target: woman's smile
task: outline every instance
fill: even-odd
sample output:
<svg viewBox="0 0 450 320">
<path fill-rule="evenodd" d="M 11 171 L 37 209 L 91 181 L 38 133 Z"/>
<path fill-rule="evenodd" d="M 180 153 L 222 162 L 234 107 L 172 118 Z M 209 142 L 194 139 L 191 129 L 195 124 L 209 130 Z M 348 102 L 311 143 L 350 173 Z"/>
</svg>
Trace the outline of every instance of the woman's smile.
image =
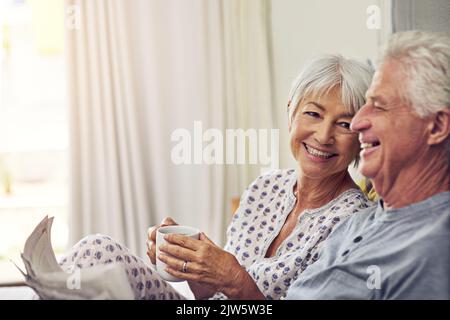
<svg viewBox="0 0 450 320">
<path fill-rule="evenodd" d="M 335 153 L 326 152 L 322 150 L 317 149 L 305 143 L 302 143 L 306 151 L 306 154 L 312 161 L 321 163 L 330 161 L 336 157 L 339 155 Z"/>
</svg>

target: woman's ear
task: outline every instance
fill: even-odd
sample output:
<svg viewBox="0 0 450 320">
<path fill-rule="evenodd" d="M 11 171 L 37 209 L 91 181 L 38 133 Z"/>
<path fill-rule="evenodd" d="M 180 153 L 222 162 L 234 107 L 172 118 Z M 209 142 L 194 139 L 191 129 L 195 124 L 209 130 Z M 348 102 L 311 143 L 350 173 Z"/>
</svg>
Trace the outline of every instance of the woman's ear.
<svg viewBox="0 0 450 320">
<path fill-rule="evenodd" d="M 428 138 L 428 145 L 436 145 L 445 142 L 450 134 L 450 108 L 446 108 L 439 111 L 434 115 L 430 124 L 430 134 Z"/>
<path fill-rule="evenodd" d="M 289 100 L 287 106 L 288 123 L 288 132 L 289 134 L 291 130 L 291 126 L 292 120 L 290 109 L 291 105 L 291 102 L 293 101 Z"/>
</svg>

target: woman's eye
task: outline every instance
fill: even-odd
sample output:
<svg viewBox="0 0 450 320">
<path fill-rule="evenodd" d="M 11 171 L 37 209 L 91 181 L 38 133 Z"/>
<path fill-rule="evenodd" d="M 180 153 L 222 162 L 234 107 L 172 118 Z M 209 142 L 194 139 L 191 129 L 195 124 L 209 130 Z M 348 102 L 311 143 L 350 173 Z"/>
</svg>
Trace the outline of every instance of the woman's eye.
<svg viewBox="0 0 450 320">
<path fill-rule="evenodd" d="M 312 117 L 317 118 L 321 116 L 316 112 L 308 111 L 303 113 L 306 114 Z"/>
<path fill-rule="evenodd" d="M 339 122 L 338 125 L 344 128 L 349 129 L 350 129 L 350 123 L 346 122 Z"/>
</svg>

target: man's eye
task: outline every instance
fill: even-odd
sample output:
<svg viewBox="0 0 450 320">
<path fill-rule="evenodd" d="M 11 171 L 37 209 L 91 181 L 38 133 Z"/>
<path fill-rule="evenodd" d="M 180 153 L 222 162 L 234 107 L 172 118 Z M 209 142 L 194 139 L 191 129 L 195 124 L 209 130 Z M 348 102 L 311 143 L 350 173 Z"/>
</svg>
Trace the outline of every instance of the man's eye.
<svg viewBox="0 0 450 320">
<path fill-rule="evenodd" d="M 303 113 L 306 114 L 312 117 L 317 118 L 321 116 L 316 112 L 308 111 Z"/>
<path fill-rule="evenodd" d="M 385 111 L 385 109 L 378 104 L 374 104 L 373 106 L 375 110 L 380 111 Z"/>
</svg>

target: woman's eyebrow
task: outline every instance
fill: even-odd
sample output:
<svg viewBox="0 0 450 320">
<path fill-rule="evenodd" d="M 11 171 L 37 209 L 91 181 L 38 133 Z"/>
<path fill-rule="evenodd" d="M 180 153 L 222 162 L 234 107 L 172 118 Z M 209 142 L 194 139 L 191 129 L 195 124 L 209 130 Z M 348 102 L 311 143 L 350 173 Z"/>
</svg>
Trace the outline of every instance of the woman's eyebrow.
<svg viewBox="0 0 450 320">
<path fill-rule="evenodd" d="M 343 114 L 339 114 L 338 117 L 339 118 L 350 118 L 354 117 L 354 114 L 352 113 L 341 113 Z"/>
<path fill-rule="evenodd" d="M 310 101 L 306 103 L 305 106 L 309 104 L 313 104 L 314 105 L 323 111 L 326 111 L 325 107 L 318 103 L 313 101 Z M 336 117 L 341 118 L 351 118 L 355 115 L 353 113 L 349 113 L 348 112 L 340 114 Z"/>
<path fill-rule="evenodd" d="M 314 101 L 310 101 L 306 103 L 305 106 L 309 104 L 312 104 L 322 110 L 325 111 L 325 107 L 324 107 L 320 104 Z"/>
</svg>

